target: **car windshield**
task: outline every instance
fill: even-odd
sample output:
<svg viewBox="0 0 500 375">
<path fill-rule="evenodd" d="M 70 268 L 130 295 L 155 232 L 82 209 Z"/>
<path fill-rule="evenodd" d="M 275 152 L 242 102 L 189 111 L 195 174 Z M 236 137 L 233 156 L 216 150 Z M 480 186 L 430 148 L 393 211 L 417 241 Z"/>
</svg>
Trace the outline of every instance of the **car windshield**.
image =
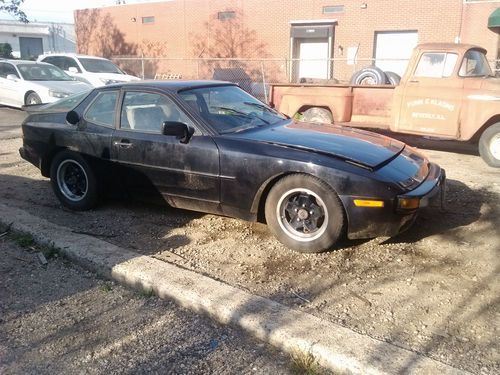
<svg viewBox="0 0 500 375">
<path fill-rule="evenodd" d="M 476 50 L 469 50 L 465 55 L 460 68 L 459 75 L 463 77 L 480 77 L 493 76 L 491 68 L 484 53 L 480 51 Z"/>
<path fill-rule="evenodd" d="M 62 111 L 60 112 L 65 112 L 69 111 L 73 109 L 89 95 L 91 90 L 81 92 L 56 101 L 56 102 L 45 105 L 40 108 L 41 110 L 45 110 L 57 112 Z"/>
<path fill-rule="evenodd" d="M 60 69 L 52 65 L 46 64 L 20 64 L 16 66 L 19 70 L 23 79 L 27 81 L 70 81 L 75 80 Z"/>
<path fill-rule="evenodd" d="M 124 74 L 118 67 L 109 60 L 92 58 L 79 58 L 79 60 L 83 66 L 86 71 L 93 73 L 105 73 Z"/>
<path fill-rule="evenodd" d="M 221 134 L 238 132 L 253 128 L 277 124 L 288 118 L 279 113 L 256 99 L 237 86 L 228 85 L 226 86 L 215 86 L 184 90 L 179 93 L 183 100 L 193 109 L 197 112 Z"/>
</svg>

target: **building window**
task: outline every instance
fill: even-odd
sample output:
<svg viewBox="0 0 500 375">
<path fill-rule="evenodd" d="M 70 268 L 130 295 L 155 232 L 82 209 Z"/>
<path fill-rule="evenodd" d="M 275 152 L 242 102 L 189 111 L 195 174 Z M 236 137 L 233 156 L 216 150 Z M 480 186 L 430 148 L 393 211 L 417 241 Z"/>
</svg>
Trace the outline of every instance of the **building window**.
<svg viewBox="0 0 500 375">
<path fill-rule="evenodd" d="M 334 5 L 330 6 L 324 6 L 323 9 L 323 14 L 327 14 L 338 13 L 344 12 L 344 5 Z"/>
<path fill-rule="evenodd" d="M 145 17 L 142 17 L 142 23 L 145 24 L 151 24 L 155 22 L 155 17 L 153 16 L 149 16 Z"/>
<path fill-rule="evenodd" d="M 222 21 L 235 18 L 236 14 L 234 11 L 225 11 L 223 12 L 218 12 L 218 19 Z"/>
</svg>

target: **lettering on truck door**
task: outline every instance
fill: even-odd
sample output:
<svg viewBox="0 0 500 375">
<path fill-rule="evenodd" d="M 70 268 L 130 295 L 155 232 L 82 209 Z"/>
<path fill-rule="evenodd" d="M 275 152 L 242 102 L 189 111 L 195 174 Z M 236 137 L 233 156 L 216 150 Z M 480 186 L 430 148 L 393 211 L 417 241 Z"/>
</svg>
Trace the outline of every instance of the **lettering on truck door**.
<svg viewBox="0 0 500 375">
<path fill-rule="evenodd" d="M 459 120 L 462 97 L 463 81 L 457 78 L 455 71 L 459 54 L 442 52 L 424 52 L 420 57 L 419 61 L 411 77 L 405 86 L 397 130 L 403 132 L 419 134 L 419 133 L 456 138 L 459 131 Z"/>
</svg>

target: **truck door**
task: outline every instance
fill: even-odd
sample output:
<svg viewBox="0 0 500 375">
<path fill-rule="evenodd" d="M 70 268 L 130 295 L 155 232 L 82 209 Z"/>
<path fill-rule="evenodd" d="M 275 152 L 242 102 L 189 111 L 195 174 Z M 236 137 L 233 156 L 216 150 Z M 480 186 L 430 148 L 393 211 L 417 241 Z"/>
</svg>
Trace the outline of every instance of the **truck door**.
<svg viewBox="0 0 500 375">
<path fill-rule="evenodd" d="M 420 57 L 416 67 L 402 88 L 402 96 L 399 117 L 396 116 L 395 131 L 417 134 L 423 134 L 454 138 L 458 137 L 460 112 L 462 98 L 463 80 L 457 78 L 454 74 L 459 54 L 443 52 L 423 52 Z"/>
</svg>

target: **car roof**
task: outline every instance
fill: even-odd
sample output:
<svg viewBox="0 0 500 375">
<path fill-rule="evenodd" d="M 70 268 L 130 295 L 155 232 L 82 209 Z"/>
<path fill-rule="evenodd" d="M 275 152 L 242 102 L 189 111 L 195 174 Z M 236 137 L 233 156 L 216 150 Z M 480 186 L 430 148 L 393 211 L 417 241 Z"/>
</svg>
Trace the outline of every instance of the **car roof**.
<svg viewBox="0 0 500 375">
<path fill-rule="evenodd" d="M 479 46 L 471 44 L 453 43 L 424 43 L 417 46 L 420 50 L 429 50 L 450 51 L 454 51 L 465 52 L 470 49 L 474 49 L 483 51 L 486 53 L 485 49 Z"/>
<path fill-rule="evenodd" d="M 104 60 L 109 60 L 103 57 L 87 55 L 82 54 L 70 53 L 49 53 L 51 54 L 46 54 L 40 55 L 40 58 L 44 58 L 54 56 L 64 56 L 68 57 L 85 58 L 92 58 Z"/>
<path fill-rule="evenodd" d="M 44 62 L 33 61 L 29 60 L 19 60 L 7 59 L 3 59 L 2 62 L 6 62 L 10 63 L 14 65 L 24 65 L 28 64 L 37 65 L 52 65 Z"/>
<path fill-rule="evenodd" d="M 146 80 L 144 81 L 136 81 L 119 84 L 104 86 L 103 88 L 115 87 L 132 88 L 155 88 L 160 89 L 165 91 L 176 92 L 191 89 L 209 87 L 222 86 L 239 86 L 236 84 L 231 82 L 211 80 L 173 80 L 169 81 L 165 80 Z"/>
</svg>

